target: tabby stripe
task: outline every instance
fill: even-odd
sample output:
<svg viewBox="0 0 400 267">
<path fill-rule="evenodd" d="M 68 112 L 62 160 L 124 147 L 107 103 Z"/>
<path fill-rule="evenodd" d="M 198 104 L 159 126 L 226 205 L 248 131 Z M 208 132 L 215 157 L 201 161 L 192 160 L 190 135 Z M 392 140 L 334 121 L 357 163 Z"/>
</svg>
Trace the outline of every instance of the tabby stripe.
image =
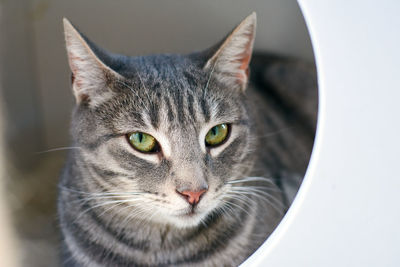
<svg viewBox="0 0 400 267">
<path fill-rule="evenodd" d="M 168 118 L 168 120 L 171 124 L 175 119 L 175 115 L 173 110 L 172 109 L 169 98 L 168 97 L 164 97 L 164 101 L 166 106 Z"/>
<path fill-rule="evenodd" d="M 104 188 L 104 183 L 108 184 L 109 186 L 114 187 L 117 185 L 113 180 L 104 178 L 98 175 L 100 174 L 101 176 L 101 173 L 96 173 L 96 171 L 100 171 L 101 170 L 92 169 L 96 167 L 94 166 L 96 165 L 85 162 L 82 158 L 82 156 L 79 156 L 79 161 L 75 163 L 77 167 L 81 172 L 85 172 L 89 171 L 89 174 L 91 174 L 93 179 L 88 181 L 94 182 L 101 188 L 102 192 L 106 192 L 107 191 L 105 187 Z M 95 173 L 91 172 L 94 171 Z"/>
<path fill-rule="evenodd" d="M 183 92 L 179 91 L 181 90 L 176 90 L 175 94 L 174 92 L 174 97 L 175 103 L 174 103 L 177 110 L 177 118 L 181 123 L 185 123 L 186 121 L 184 109 L 183 100 Z"/>
<path fill-rule="evenodd" d="M 127 171 L 134 171 L 138 175 L 137 171 L 140 170 L 153 169 L 155 165 L 130 153 L 122 149 L 118 148 L 111 147 L 108 151 L 110 155 L 116 158 L 122 159 L 118 161 L 118 166 Z M 126 177 L 129 178 L 131 177 Z"/>
<path fill-rule="evenodd" d="M 134 266 L 140 266 L 139 264 L 133 263 L 131 259 L 124 258 L 120 255 L 116 254 L 109 248 L 105 247 L 97 242 L 94 241 L 89 238 L 90 233 L 83 229 L 78 224 L 74 223 L 69 223 L 71 224 L 66 225 L 68 231 L 72 233 L 75 232 L 74 236 L 70 235 L 69 236 L 74 239 L 78 247 L 77 249 L 81 252 L 86 254 L 90 258 L 97 263 L 101 263 L 103 265 L 107 266 L 112 263 L 115 266 L 129 266 L 129 264 L 134 264 Z"/>
<path fill-rule="evenodd" d="M 237 138 L 230 143 L 218 156 L 218 157 L 222 157 L 225 155 L 233 155 L 241 148 L 245 147 L 245 144 L 242 143 L 244 142 L 240 140 L 241 138 L 241 136 L 237 136 Z M 233 157 L 231 158 L 224 158 L 223 161 L 225 165 L 229 166 L 233 166 L 233 164 L 235 164 L 241 159 Z"/>
<path fill-rule="evenodd" d="M 193 251 L 193 254 L 183 256 L 183 257 L 172 262 L 166 263 L 175 265 L 180 264 L 194 262 L 199 262 L 211 257 L 215 254 L 221 251 L 229 245 L 229 241 L 235 238 L 243 229 L 245 223 L 248 216 L 248 213 L 243 210 L 234 222 L 230 225 L 225 225 L 226 222 L 222 221 L 216 226 L 216 228 L 225 229 L 217 233 L 212 240 L 208 240 L 207 246 L 201 250 Z M 243 207 L 244 209 L 247 207 Z"/>
<path fill-rule="evenodd" d="M 106 233 L 113 237 L 115 241 L 120 243 L 132 249 L 141 251 L 146 252 L 150 250 L 150 246 L 148 241 L 144 241 L 136 242 L 135 240 L 126 238 L 124 234 L 110 227 L 110 225 L 102 220 L 94 209 L 91 209 L 92 205 L 86 203 L 82 197 L 78 195 L 77 198 L 83 202 L 80 206 L 80 211 L 85 213 L 86 216 L 88 216 L 92 223 L 102 231 Z M 76 232 L 80 235 L 79 233 L 84 230 L 80 226 L 80 222 L 73 218 L 69 219 L 74 223 L 74 227 L 71 228 L 73 229 L 77 228 Z M 86 220 L 83 224 L 89 224 Z M 126 203 L 122 203 L 123 205 L 127 205 Z M 96 203 L 93 204 L 96 205 Z M 90 233 L 87 234 L 90 235 Z"/>
<path fill-rule="evenodd" d="M 194 103 L 194 99 L 192 94 L 190 93 L 188 93 L 187 102 L 188 107 L 189 117 L 192 118 L 192 121 L 196 121 L 197 120 L 195 112 L 193 107 Z"/>
<path fill-rule="evenodd" d="M 208 104 L 204 98 L 205 97 L 201 98 L 200 102 L 200 106 L 206 123 L 210 121 L 210 108 Z"/>
<path fill-rule="evenodd" d="M 159 112 L 160 106 L 159 106 L 157 101 L 155 100 L 153 100 L 150 105 L 149 115 L 150 119 L 150 121 L 152 125 L 155 129 L 158 129 L 159 125 Z"/>
<path fill-rule="evenodd" d="M 121 173 L 114 172 L 109 170 L 102 169 L 102 168 L 94 164 L 86 164 L 94 173 L 98 178 L 100 178 L 105 182 L 113 187 L 117 187 L 118 185 L 119 184 L 115 181 L 115 178 L 122 177 L 126 178 L 127 176 Z"/>
</svg>

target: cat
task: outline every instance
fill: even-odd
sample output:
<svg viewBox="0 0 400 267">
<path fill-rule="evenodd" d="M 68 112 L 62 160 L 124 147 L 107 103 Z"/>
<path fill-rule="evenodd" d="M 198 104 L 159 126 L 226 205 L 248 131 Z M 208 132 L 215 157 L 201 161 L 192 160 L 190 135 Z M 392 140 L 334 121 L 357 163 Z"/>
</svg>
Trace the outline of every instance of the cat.
<svg viewBox="0 0 400 267">
<path fill-rule="evenodd" d="M 254 80 L 259 89 L 248 86 L 250 74 L 249 69 L 256 29 L 256 14 L 252 13 L 218 44 L 204 51 L 185 55 L 168 54 L 130 57 L 109 53 L 95 45 L 65 19 L 64 24 L 67 52 L 72 75 L 72 88 L 76 101 L 71 124 L 71 133 L 74 150 L 70 151 L 59 185 L 58 211 L 62 236 L 62 266 L 237 266 L 253 253 L 268 237 L 283 217 L 289 202 L 283 183 L 286 178 L 303 177 L 310 155 L 314 132 L 314 112 L 307 113 L 307 108 L 296 90 L 304 85 L 304 80 L 310 80 L 308 91 L 314 88 L 312 71 L 302 71 L 303 65 L 297 62 L 273 56 L 259 57 L 261 61 L 254 72 Z M 299 72 L 297 82 L 288 78 L 292 70 Z M 290 100 L 282 107 L 282 96 Z M 268 93 L 285 86 L 269 97 Z M 298 111 L 289 113 L 290 108 Z"/>
</svg>

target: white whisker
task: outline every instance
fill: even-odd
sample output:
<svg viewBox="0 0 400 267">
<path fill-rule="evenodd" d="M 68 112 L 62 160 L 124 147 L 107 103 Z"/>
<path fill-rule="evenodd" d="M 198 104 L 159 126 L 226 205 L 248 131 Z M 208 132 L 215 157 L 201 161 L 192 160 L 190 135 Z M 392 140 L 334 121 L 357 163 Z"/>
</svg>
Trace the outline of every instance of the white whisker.
<svg viewBox="0 0 400 267">
<path fill-rule="evenodd" d="M 251 216 L 248 210 L 244 209 L 245 208 L 231 201 L 225 199 L 221 200 L 228 205 L 230 205 L 239 209 L 244 212 L 250 216 Z"/>
<path fill-rule="evenodd" d="M 282 210 L 286 209 L 282 202 L 278 200 L 272 195 L 267 193 L 268 192 L 256 191 L 249 191 L 239 190 L 237 191 L 231 191 L 232 193 L 236 193 L 241 195 L 244 196 L 252 196 L 256 197 L 265 201 L 272 206 L 275 210 L 281 214 L 282 214 Z"/>
<path fill-rule="evenodd" d="M 42 151 L 35 152 L 35 154 L 41 154 L 51 152 L 59 151 L 68 150 L 81 149 L 81 147 L 56 147 L 58 148 L 54 148 Z"/>
<path fill-rule="evenodd" d="M 226 182 L 229 184 L 241 183 L 246 182 L 265 182 L 273 184 L 273 180 L 271 178 L 259 177 L 246 177 L 242 179 L 238 179 Z"/>
<path fill-rule="evenodd" d="M 88 212 L 94 209 L 106 206 L 111 204 L 118 203 L 122 203 L 131 202 L 132 200 L 130 199 L 128 200 L 115 200 L 111 201 L 103 202 L 99 204 L 91 206 L 88 208 L 79 213 L 79 214 L 74 221 L 76 221 L 78 220 L 84 215 Z"/>
</svg>

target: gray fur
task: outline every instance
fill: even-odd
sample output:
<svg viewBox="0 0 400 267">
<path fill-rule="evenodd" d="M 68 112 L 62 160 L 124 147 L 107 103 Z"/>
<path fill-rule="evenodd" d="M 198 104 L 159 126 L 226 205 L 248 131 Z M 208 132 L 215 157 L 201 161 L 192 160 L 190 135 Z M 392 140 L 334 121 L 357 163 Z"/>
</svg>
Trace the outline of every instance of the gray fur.
<svg viewBox="0 0 400 267">
<path fill-rule="evenodd" d="M 95 79 L 103 79 L 104 88 L 85 92 L 85 97 L 76 92 L 78 102 L 73 114 L 71 133 L 74 147 L 80 147 L 71 152 L 60 182 L 59 207 L 60 222 L 63 235 L 63 266 L 237 266 L 249 256 L 269 235 L 279 222 L 286 210 L 284 196 L 278 187 L 283 179 L 303 175 L 308 162 L 314 134 L 303 128 L 302 123 L 292 119 L 275 101 L 268 98 L 268 92 L 260 92 L 250 86 L 246 91 L 231 88 L 213 76 L 211 68 L 203 68 L 216 48 L 188 55 L 157 55 L 142 57 L 129 57 L 108 54 L 86 39 L 93 52 L 107 68 L 103 68 L 103 76 L 91 77 Z M 128 144 L 125 134 L 135 131 L 160 134 L 169 144 L 167 154 L 152 158 L 144 158 Z M 204 130 L 220 123 L 230 123 L 232 127 L 229 141 L 224 149 L 217 154 L 203 148 L 199 137 Z M 191 207 L 175 192 L 175 188 L 200 188 L 205 186 L 209 188 L 195 208 L 195 215 L 191 218 L 171 213 L 180 204 L 187 212 Z M 277 59 L 274 64 L 267 62 L 265 71 L 279 63 L 289 68 L 294 65 Z M 107 97 L 102 101 L 101 94 Z"/>
</svg>

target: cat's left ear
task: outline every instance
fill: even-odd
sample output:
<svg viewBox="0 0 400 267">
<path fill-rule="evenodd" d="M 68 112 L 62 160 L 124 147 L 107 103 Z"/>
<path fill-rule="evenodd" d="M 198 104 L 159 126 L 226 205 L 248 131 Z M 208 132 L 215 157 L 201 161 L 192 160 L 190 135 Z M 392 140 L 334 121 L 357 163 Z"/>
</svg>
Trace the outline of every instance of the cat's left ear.
<svg viewBox="0 0 400 267">
<path fill-rule="evenodd" d="M 208 72 L 212 72 L 211 75 L 230 88 L 239 89 L 245 91 L 249 77 L 249 65 L 252 53 L 256 29 L 256 14 L 254 11 L 238 25 L 224 40 L 217 50 L 207 62 L 203 68 Z"/>
</svg>

